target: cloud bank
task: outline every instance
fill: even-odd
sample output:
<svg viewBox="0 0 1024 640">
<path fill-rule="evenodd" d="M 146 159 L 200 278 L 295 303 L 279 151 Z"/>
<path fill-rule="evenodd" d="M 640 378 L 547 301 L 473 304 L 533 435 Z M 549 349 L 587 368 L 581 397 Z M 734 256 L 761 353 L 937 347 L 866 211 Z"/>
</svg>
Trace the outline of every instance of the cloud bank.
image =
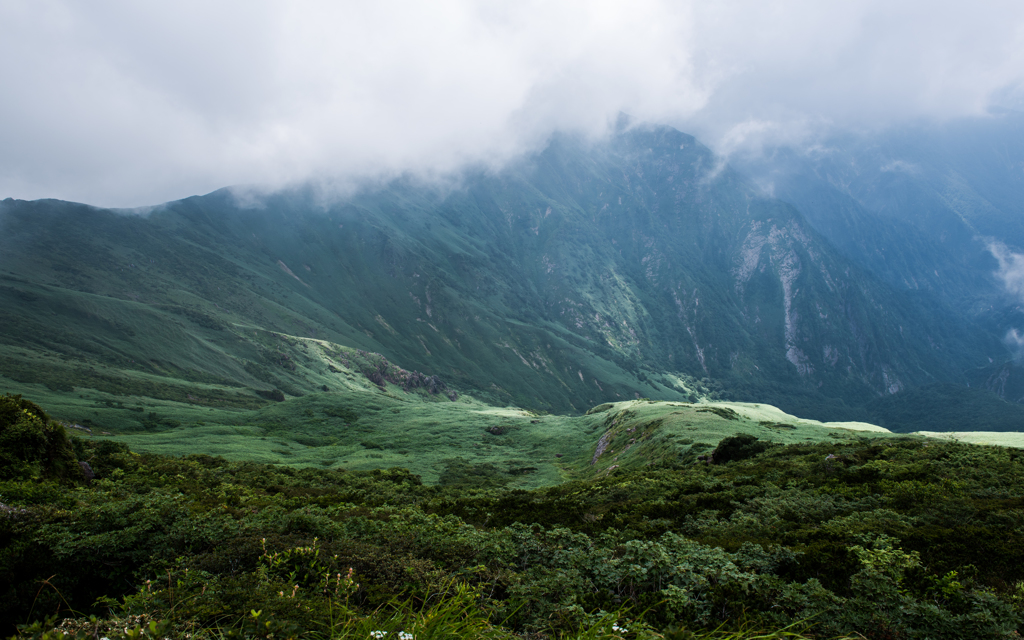
<svg viewBox="0 0 1024 640">
<path fill-rule="evenodd" d="M 845 3 L 639 0 L 630 3 L 437 0 L 433 2 L 209 2 L 142 3 L 119 0 L 0 0 L 0 197 L 54 197 L 120 207 L 148 205 L 238 183 L 279 186 L 303 180 L 370 177 L 405 172 L 442 175 L 468 163 L 497 164 L 541 145 L 553 130 L 569 129 L 602 136 L 618 112 L 687 129 L 725 154 L 754 141 L 785 142 L 832 127 L 876 127 L 916 118 L 943 119 L 984 114 L 993 103 L 1017 104 L 1024 84 L 1024 4 L 1011 2 L 948 3 L 851 0 Z"/>
</svg>

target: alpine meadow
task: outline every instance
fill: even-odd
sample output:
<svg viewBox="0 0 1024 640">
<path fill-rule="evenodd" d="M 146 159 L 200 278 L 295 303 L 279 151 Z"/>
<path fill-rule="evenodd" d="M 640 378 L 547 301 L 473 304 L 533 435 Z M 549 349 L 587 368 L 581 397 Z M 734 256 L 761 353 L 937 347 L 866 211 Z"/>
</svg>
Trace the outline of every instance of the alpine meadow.
<svg viewBox="0 0 1024 640">
<path fill-rule="evenodd" d="M 513 10 L 445 3 L 425 13 L 399 1 L 389 15 L 302 5 L 291 13 L 260 3 L 224 14 L 112 5 L 86 11 L 58 1 L 43 21 L 60 36 L 23 45 L 26 68 L 82 93 L 81 102 L 48 97 L 37 118 L 57 131 L 27 153 L 31 87 L 0 61 L 12 98 L 0 115 L 0 259 L 0 637 L 15 640 L 826 640 L 1018 639 L 1024 631 L 1024 105 L 1021 79 L 964 57 L 980 93 L 984 115 L 956 105 L 972 87 L 925 77 L 883 46 L 862 70 L 858 47 L 786 50 L 766 16 L 733 58 L 711 41 L 746 25 L 745 12 L 719 15 L 696 2 L 683 17 L 655 2 L 633 10 L 531 8 L 526 18 Z M 191 196 L 145 207 L 114 208 L 26 194 L 49 180 L 116 198 L 121 175 L 137 175 L 139 194 L 177 186 L 173 150 L 191 146 L 203 180 L 221 180 Z M 843 22 L 839 9 L 786 7 L 785 33 Z M 108 73 L 131 80 L 90 116 L 98 134 L 70 116 L 94 103 Z M 0 41 L 18 36 L 4 21 L 37 11 L 15 1 L 0 8 Z M 864 9 L 862 38 L 884 38 L 873 9 Z M 698 25 L 685 33 L 655 29 L 661 16 Z M 945 58 L 913 39 L 923 65 Z M 542 37 L 542 16 L 560 36 L 557 46 Z M 457 25 L 473 30 L 471 49 L 461 49 Z M 487 81 L 444 74 L 480 67 Z M 105 55 L 119 62 L 102 73 L 89 65 Z M 961 21 L 937 9 L 932 28 Z M 251 50 L 249 38 L 287 39 Z"/>
</svg>

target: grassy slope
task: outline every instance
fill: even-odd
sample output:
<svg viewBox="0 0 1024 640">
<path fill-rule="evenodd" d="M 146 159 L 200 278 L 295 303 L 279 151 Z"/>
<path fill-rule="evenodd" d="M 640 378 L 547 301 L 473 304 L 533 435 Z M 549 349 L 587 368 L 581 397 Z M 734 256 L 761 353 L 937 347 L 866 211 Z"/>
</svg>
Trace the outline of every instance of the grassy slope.
<svg viewBox="0 0 1024 640">
<path fill-rule="evenodd" d="M 21 382 L 41 382 L 57 389 L 92 386 L 92 379 L 75 369 L 108 368 L 113 375 L 133 377 L 136 372 L 225 383 L 236 388 L 280 388 L 291 396 L 319 388 L 322 383 L 288 367 L 279 354 L 290 351 L 265 341 L 265 332 L 317 338 L 386 354 L 499 403 L 580 411 L 605 398 L 650 397 L 685 400 L 688 388 L 642 381 L 606 348 L 602 351 L 555 325 L 522 314 L 531 308 L 503 283 L 486 283 L 479 298 L 467 298 L 449 286 L 460 267 L 451 263 L 472 259 L 475 272 L 514 271 L 504 258 L 487 256 L 485 246 L 465 246 L 468 240 L 449 229 L 437 229 L 430 244 L 410 238 L 411 230 L 375 210 L 394 206 L 391 202 L 370 203 L 343 225 L 321 212 L 294 212 L 285 207 L 268 216 L 238 211 L 226 193 L 203 199 L 191 199 L 143 219 L 61 202 L 20 203 L 0 217 L 4 233 L 0 241 L 0 344 L 15 348 L 0 353 L 0 374 Z M 270 374 L 255 377 L 249 362 L 265 368 Z M 408 273 L 387 273 L 396 259 Z M 510 296 L 518 303 L 513 311 L 501 296 Z"/>
<path fill-rule="evenodd" d="M 367 473 L 228 462 L 207 456 L 176 458 L 133 454 L 106 441 L 74 442 L 74 450 L 94 464 L 99 479 L 76 488 L 37 476 L 3 477 L 4 545 L 0 545 L 0 628 L 63 607 L 114 618 L 100 623 L 103 630 L 134 625 L 122 616 L 148 613 L 198 637 L 196 624 L 217 638 L 247 610 L 314 629 L 339 620 L 361 623 L 356 635 L 394 626 L 371 612 L 394 596 L 411 604 L 451 595 L 452 579 L 480 587 L 466 594 L 483 617 L 520 632 L 571 631 L 587 625 L 585 611 L 616 611 L 634 631 L 641 616 L 658 629 L 677 624 L 690 629 L 755 625 L 778 628 L 795 621 L 815 621 L 815 637 L 931 637 L 956 638 L 1009 637 L 1021 624 L 1021 503 L 1022 451 L 898 437 L 866 424 L 826 425 L 794 419 L 769 406 L 732 403 L 685 404 L 638 401 L 601 405 L 579 420 L 607 446 L 591 467 L 585 454 L 575 467 L 579 481 L 531 491 L 424 486 L 403 470 Z M 695 454 L 699 444 L 727 434 L 761 428 L 770 438 L 793 443 L 721 464 L 703 465 Z M 526 417 L 521 412 L 482 409 L 478 403 L 432 403 L 425 397 L 404 399 L 410 405 L 446 407 L 449 416 L 475 413 L 505 421 Z M 321 406 L 357 425 L 374 416 L 354 414 L 395 390 L 364 390 L 364 405 Z M 311 409 L 309 396 L 275 405 L 277 419 L 285 420 L 300 406 Z M 529 422 L 493 436 L 519 435 L 542 423 Z M 673 447 L 688 447 L 685 460 L 666 459 Z M 443 637 L 481 637 L 481 633 L 446 631 Z M 343 594 L 337 589 L 346 570 L 352 578 Z M 683 433 L 702 442 L 669 443 Z M 123 610 L 114 602 L 127 595 Z"/>
<path fill-rule="evenodd" d="M 316 387 L 318 392 L 289 397 L 283 402 L 270 402 L 235 384 L 221 384 L 185 370 L 165 370 L 164 375 L 98 363 L 68 368 L 67 363 L 28 348 L 0 344 L 0 355 L 27 374 L 52 367 L 73 390 L 36 383 L 0 378 L 0 389 L 36 399 L 57 418 L 90 429 L 94 438 L 108 434 L 137 450 L 168 454 L 207 453 L 232 459 L 328 468 L 366 469 L 405 466 L 428 482 L 488 481 L 513 487 L 532 488 L 609 472 L 610 467 L 629 469 L 706 453 L 725 437 L 744 432 L 777 443 L 839 441 L 890 433 L 886 429 L 863 423 L 825 423 L 797 418 L 765 403 L 625 401 L 600 405 L 584 416 L 547 415 L 510 407 L 496 407 L 465 395 L 452 402 L 447 396 L 387 383 L 383 388 L 367 379 L 364 371 L 372 355 L 326 341 L 257 330 L 238 323 L 231 331 L 285 363 L 272 368 L 249 367 L 258 375 L 270 376 L 278 387 Z M 1021 433 L 988 434 L 955 434 L 964 441 L 1023 446 Z M 604 452 L 595 458 L 595 450 L 603 440 Z"/>
<path fill-rule="evenodd" d="M 941 313 L 921 313 L 914 303 L 854 270 L 808 229 L 797 212 L 781 202 L 763 199 L 730 170 L 705 180 L 712 156 L 691 137 L 668 129 L 629 132 L 608 147 L 590 148 L 576 140 L 558 139 L 543 154 L 502 175 L 467 176 L 465 188 L 443 193 L 401 182 L 331 203 L 306 190 L 268 195 L 257 209 L 245 209 L 227 190 L 164 205 L 143 217 L 53 201 L 0 203 L 0 342 L 73 363 L 188 378 L 200 372 L 227 386 L 310 392 L 321 386 L 302 374 L 282 370 L 274 346 L 257 341 L 245 328 L 330 341 L 376 352 L 454 384 L 488 403 L 576 413 L 603 401 L 643 397 L 680 401 L 726 387 L 729 397 L 770 402 L 791 412 L 826 419 L 866 419 L 862 404 L 887 389 L 939 380 L 961 382 L 963 368 L 1002 345 L 982 332 L 967 331 Z M 86 386 L 82 374 L 62 381 L 60 371 L 0 356 L 0 374 L 25 382 L 42 382 L 62 388 Z M 272 374 L 258 378 L 249 363 L 267 368 Z"/>
<path fill-rule="evenodd" d="M 935 432 L 921 431 L 916 434 L 932 437 L 952 440 L 972 444 L 1001 446 L 1019 448 L 1024 448 L 1024 433 L 1020 432 Z"/>
<path fill-rule="evenodd" d="M 547 415 L 510 407 L 493 407 L 466 395 L 453 402 L 417 389 L 409 392 L 389 382 L 383 389 L 368 381 L 357 369 L 344 366 L 343 360 L 357 353 L 323 341 L 293 339 L 293 353 L 304 349 L 307 357 L 300 365 L 318 373 L 330 391 L 294 397 L 257 408 L 227 408 L 141 396 L 127 396 L 82 389 L 76 394 L 50 390 L 43 385 L 2 380 L 4 391 L 21 393 L 46 405 L 55 418 L 92 429 L 73 431 L 87 437 L 108 437 L 128 443 L 133 450 L 175 455 L 199 453 L 300 467 L 362 469 L 406 467 L 428 482 L 488 481 L 511 487 L 532 488 L 607 473 L 615 468 L 628 469 L 690 457 L 713 448 L 724 437 L 744 432 L 777 443 L 843 441 L 890 432 L 873 426 L 853 423 L 824 423 L 796 418 L 768 405 L 717 402 L 689 403 L 642 400 L 604 404 L 582 416 Z M 181 392 L 232 393 L 234 388 L 182 381 Z M 594 456 L 601 441 L 606 442 L 602 454 Z M 315 362 L 336 369 L 316 368 Z"/>
</svg>

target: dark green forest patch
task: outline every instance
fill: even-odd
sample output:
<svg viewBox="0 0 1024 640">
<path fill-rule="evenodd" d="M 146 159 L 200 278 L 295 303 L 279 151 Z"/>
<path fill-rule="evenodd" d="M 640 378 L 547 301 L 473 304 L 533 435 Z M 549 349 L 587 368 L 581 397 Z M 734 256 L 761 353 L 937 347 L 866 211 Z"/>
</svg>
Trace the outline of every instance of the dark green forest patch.
<svg viewBox="0 0 1024 640">
<path fill-rule="evenodd" d="M 236 629 L 249 610 L 300 634 L 329 626 L 332 614 L 382 625 L 376 615 L 386 603 L 403 602 L 419 612 L 427 600 L 470 603 L 497 632 L 572 637 L 594 626 L 604 610 L 639 635 L 676 629 L 775 628 L 809 620 L 818 639 L 860 633 L 866 638 L 1007 638 L 1024 623 L 1024 450 L 895 437 L 763 447 L 748 437 L 718 447 L 736 453 L 728 462 L 681 461 L 528 491 L 504 488 L 506 480 L 531 471 L 529 463 L 479 464 L 451 458 L 434 487 L 402 469 L 357 472 L 235 462 L 203 455 L 176 457 L 132 453 L 121 443 L 70 438 L 33 405 L 9 398 L 0 414 L 0 447 L 12 462 L 0 482 L 0 618 L 7 634 L 28 618 L 96 614 L 106 630 L 129 619 L 165 621 L 166 637 L 192 629 Z M 78 460 L 89 462 L 94 480 L 67 471 Z M 610 628 L 590 637 L 618 637 Z"/>
</svg>

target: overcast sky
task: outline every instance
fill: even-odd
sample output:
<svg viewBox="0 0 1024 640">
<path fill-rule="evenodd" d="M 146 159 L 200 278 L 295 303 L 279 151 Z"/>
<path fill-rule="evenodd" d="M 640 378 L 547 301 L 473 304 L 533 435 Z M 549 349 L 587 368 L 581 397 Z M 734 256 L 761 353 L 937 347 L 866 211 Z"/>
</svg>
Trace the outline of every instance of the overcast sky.
<svg viewBox="0 0 1024 640">
<path fill-rule="evenodd" d="M 433 0 L 429 2 L 193 2 L 0 0 L 0 198 L 59 198 L 109 206 L 144 206 L 237 184 L 281 185 L 307 179 L 330 179 L 401 172 L 446 173 L 468 162 L 493 164 L 538 147 L 554 129 L 574 129 L 600 136 L 619 111 L 685 129 L 724 154 L 759 141 L 804 140 L 831 127 L 879 127 L 917 118 L 938 119 L 985 114 L 991 102 L 1019 98 L 1024 77 L 1024 2 L 754 1 L 504 2 Z"/>
</svg>

